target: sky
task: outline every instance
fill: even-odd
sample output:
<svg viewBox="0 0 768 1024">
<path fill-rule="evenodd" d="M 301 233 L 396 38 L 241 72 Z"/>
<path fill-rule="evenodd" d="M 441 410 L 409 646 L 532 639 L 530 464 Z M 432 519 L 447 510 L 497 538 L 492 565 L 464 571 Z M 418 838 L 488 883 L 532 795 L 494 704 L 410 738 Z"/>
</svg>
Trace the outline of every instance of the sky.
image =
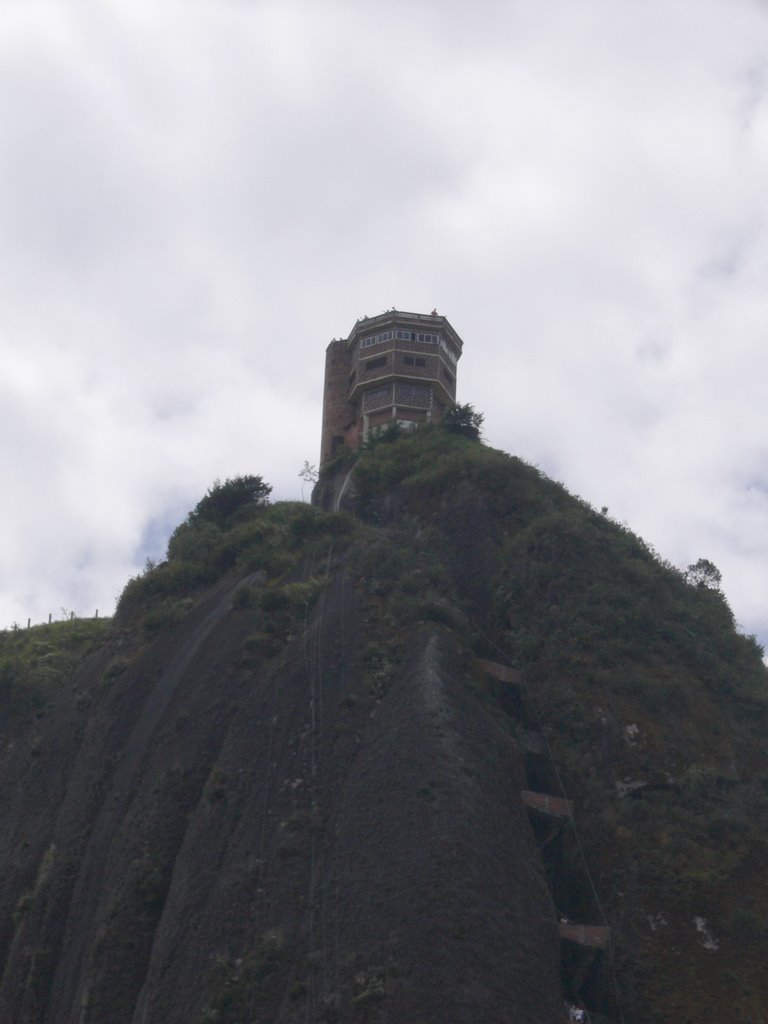
<svg viewBox="0 0 768 1024">
<path fill-rule="evenodd" d="M 126 580 L 163 555 L 169 534 L 215 480 L 253 472 L 274 485 L 273 499 L 301 499 L 300 469 L 319 458 L 324 351 L 331 338 L 347 336 L 359 317 L 396 309 L 445 314 L 465 342 L 457 383 L 459 398 L 484 413 L 486 443 L 518 455 L 636 532 L 679 568 L 704 557 L 716 563 L 739 627 L 768 644 L 768 288 L 768 0 L 368 0 L 0 0 L 0 472 L 0 628 L 69 615 L 111 614 Z"/>
</svg>

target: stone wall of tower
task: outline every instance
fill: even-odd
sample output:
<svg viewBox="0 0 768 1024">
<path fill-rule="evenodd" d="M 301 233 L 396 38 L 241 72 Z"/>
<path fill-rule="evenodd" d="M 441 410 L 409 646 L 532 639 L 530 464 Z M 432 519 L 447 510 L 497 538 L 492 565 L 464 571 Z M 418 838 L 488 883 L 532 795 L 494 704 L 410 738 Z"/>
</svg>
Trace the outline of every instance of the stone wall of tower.
<svg viewBox="0 0 768 1024">
<path fill-rule="evenodd" d="M 321 466 L 336 454 L 340 443 L 349 443 L 349 435 L 356 425 L 355 413 L 347 398 L 349 384 L 350 360 L 345 341 L 339 338 L 331 342 L 327 347 L 326 354 L 323 400 L 323 414 L 320 462 Z"/>
</svg>

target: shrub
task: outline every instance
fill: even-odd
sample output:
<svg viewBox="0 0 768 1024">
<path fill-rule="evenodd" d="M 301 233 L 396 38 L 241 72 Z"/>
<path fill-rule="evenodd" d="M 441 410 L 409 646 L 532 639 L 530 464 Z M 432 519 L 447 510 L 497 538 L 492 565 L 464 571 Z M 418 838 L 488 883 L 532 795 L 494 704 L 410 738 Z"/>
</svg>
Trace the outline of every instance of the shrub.
<svg viewBox="0 0 768 1024">
<path fill-rule="evenodd" d="M 144 617 L 142 623 L 142 630 L 146 639 L 152 639 L 161 631 L 179 622 L 192 603 L 189 599 L 169 603 L 165 603 L 149 611 Z"/>
<path fill-rule="evenodd" d="M 105 618 L 95 619 L 76 619 L 33 627 L 27 630 L 0 631 L 0 693 L 5 690 L 15 710 L 21 711 L 43 707 L 54 688 L 66 680 L 79 661 L 95 649 L 97 645 L 108 638 L 111 628 L 111 621 Z"/>
<path fill-rule="evenodd" d="M 271 485 L 265 483 L 261 476 L 245 475 L 226 480 L 223 484 L 217 479 L 190 514 L 189 523 L 211 522 L 222 528 L 230 522 L 235 514 L 248 507 L 263 507 L 268 504 L 268 497 L 272 490 Z"/>
<path fill-rule="evenodd" d="M 476 411 L 471 404 L 457 404 L 454 408 L 447 411 L 443 418 L 443 424 L 448 431 L 468 438 L 472 440 L 479 440 L 481 436 L 481 430 L 485 415 Z"/>
<path fill-rule="evenodd" d="M 183 597 L 215 578 L 211 570 L 198 564 L 185 562 L 165 562 L 128 581 L 118 601 L 116 615 L 120 619 L 133 615 L 140 611 L 145 610 L 160 599 Z"/>
<path fill-rule="evenodd" d="M 170 562 L 186 561 L 201 564 L 210 564 L 214 560 L 223 536 L 222 529 L 212 522 L 199 521 L 193 524 L 189 519 L 177 527 L 169 540 L 167 556 Z"/>
</svg>

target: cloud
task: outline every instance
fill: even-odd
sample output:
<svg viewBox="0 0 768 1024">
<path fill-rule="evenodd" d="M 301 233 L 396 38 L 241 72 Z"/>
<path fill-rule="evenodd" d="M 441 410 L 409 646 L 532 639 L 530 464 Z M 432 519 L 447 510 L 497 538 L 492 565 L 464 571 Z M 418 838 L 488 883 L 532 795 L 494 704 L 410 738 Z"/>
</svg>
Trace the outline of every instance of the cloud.
<svg viewBox="0 0 768 1024">
<path fill-rule="evenodd" d="M 520 454 L 641 533 L 677 565 L 705 556 L 717 562 L 739 621 L 768 640 L 768 612 L 759 582 L 768 567 L 764 378 L 768 114 L 768 19 L 752 0 L 655 0 L 631 9 L 605 0 L 465 3 L 216 2 L 154 4 L 112 1 L 95 8 L 73 3 L 4 6 L 0 13 L 0 303 L 4 356 L 1 469 L 11 487 L 2 512 L 0 623 L 67 607 L 107 609 L 127 577 L 163 548 L 163 538 L 216 477 L 256 471 L 274 484 L 276 497 L 298 497 L 303 459 L 317 461 L 324 347 L 362 315 L 392 307 L 446 312 L 466 342 L 458 389 L 485 412 L 489 443 Z"/>
</svg>

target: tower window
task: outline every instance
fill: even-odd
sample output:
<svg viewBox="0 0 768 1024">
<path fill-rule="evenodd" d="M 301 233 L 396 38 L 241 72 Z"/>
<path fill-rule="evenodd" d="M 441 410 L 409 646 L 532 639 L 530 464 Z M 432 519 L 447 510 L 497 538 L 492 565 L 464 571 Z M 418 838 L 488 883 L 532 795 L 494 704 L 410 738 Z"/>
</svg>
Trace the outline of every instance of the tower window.
<svg viewBox="0 0 768 1024">
<path fill-rule="evenodd" d="M 389 398 L 391 395 L 390 388 L 385 386 L 385 387 L 374 389 L 366 392 L 365 396 L 368 400 L 377 401 Z"/>
<path fill-rule="evenodd" d="M 365 364 L 365 370 L 369 371 L 377 369 L 387 365 L 387 356 L 383 356 L 369 360 Z"/>
<path fill-rule="evenodd" d="M 438 335 L 429 333 L 419 333 L 398 329 L 395 333 L 397 339 L 403 340 L 414 341 L 427 344 L 439 344 L 441 339 Z"/>
<path fill-rule="evenodd" d="M 391 340 L 393 337 L 393 330 L 388 330 L 372 336 L 367 337 L 361 340 L 360 345 L 361 348 L 365 348 L 370 347 L 384 341 Z"/>
<path fill-rule="evenodd" d="M 395 402 L 398 404 L 402 403 L 406 405 L 427 408 L 429 405 L 431 394 L 431 389 L 427 386 L 415 385 L 400 383 L 396 389 Z"/>
<path fill-rule="evenodd" d="M 382 387 L 373 389 L 364 393 L 362 397 L 362 409 L 365 414 L 392 404 L 392 387 L 389 385 Z"/>
<path fill-rule="evenodd" d="M 444 339 L 440 338 L 439 340 L 439 344 L 442 350 L 453 364 L 456 365 L 457 361 L 457 358 L 455 354 L 445 341 Z"/>
</svg>

